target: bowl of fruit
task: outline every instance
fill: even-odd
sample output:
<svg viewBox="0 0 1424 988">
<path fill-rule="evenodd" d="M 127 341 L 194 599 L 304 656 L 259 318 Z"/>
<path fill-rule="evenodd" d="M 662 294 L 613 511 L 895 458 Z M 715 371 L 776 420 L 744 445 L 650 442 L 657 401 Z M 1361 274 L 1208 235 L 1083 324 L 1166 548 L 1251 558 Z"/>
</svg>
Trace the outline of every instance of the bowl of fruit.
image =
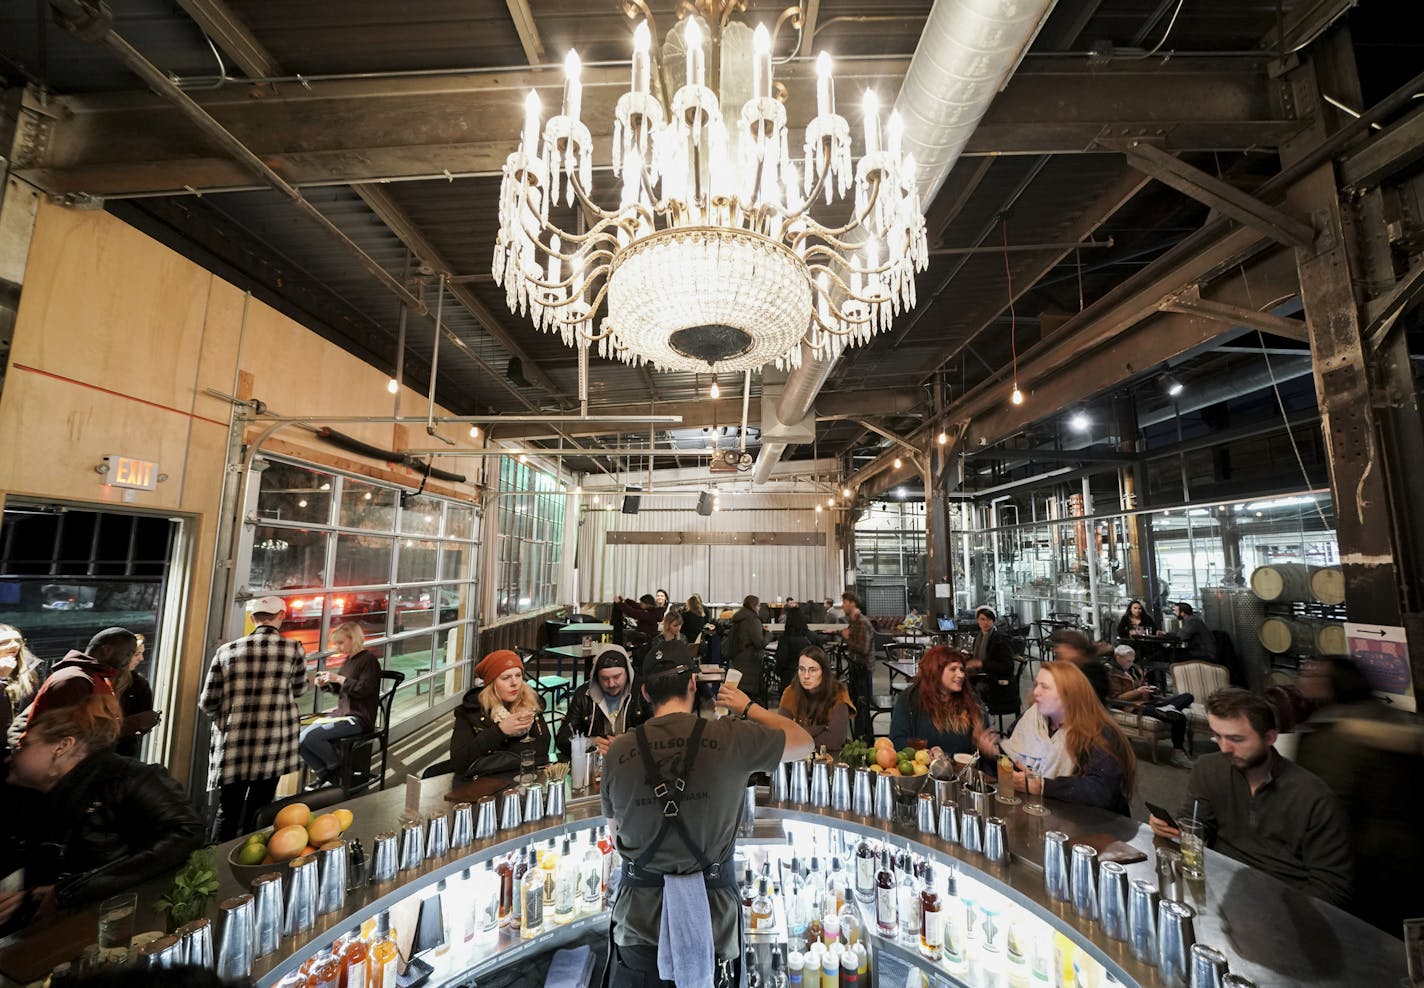
<svg viewBox="0 0 1424 988">
<path fill-rule="evenodd" d="M 279 811 L 272 826 L 249 835 L 231 848 L 227 856 L 228 864 L 235 878 L 245 888 L 260 876 L 281 868 L 287 862 L 302 855 L 313 853 L 322 845 L 337 838 L 349 828 L 354 818 L 349 810 L 339 809 L 315 815 L 305 803 L 293 803 Z"/>
<path fill-rule="evenodd" d="M 908 746 L 897 750 L 888 737 L 879 737 L 874 741 L 872 762 L 867 766 L 871 772 L 891 776 L 894 780 L 894 787 L 901 798 L 912 797 L 919 794 L 929 782 L 930 751 Z"/>
</svg>

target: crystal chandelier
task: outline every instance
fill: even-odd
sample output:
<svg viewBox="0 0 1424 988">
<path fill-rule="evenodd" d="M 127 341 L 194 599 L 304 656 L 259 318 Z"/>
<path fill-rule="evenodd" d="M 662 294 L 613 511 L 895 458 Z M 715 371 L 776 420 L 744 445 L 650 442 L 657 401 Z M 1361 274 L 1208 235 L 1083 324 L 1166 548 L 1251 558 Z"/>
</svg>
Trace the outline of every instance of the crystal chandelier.
<svg viewBox="0 0 1424 988">
<path fill-rule="evenodd" d="M 790 156 L 785 105 L 773 95 L 772 33 L 758 25 L 748 58 L 738 57 L 735 43 L 748 29 L 728 19 L 746 0 L 699 0 L 680 4 L 687 20 L 669 35 L 669 47 L 683 47 L 683 83 L 666 104 L 653 90 L 655 61 L 666 94 L 670 68 L 650 52 L 653 20 L 642 0 L 629 0 L 628 13 L 644 17 L 634 34 L 630 89 L 619 98 L 614 113 L 611 161 L 622 194 L 616 209 L 601 208 L 592 198 L 592 137 L 581 115 L 582 93 L 578 55 L 569 52 L 561 112 L 541 127 L 537 93 L 528 93 L 521 144 L 505 161 L 492 270 L 512 312 L 527 313 L 538 329 L 560 333 L 567 344 L 657 369 L 726 372 L 799 366 L 803 341 L 817 358 L 831 358 L 889 328 L 895 315 L 915 305 L 914 272 L 927 266 L 928 254 L 913 155 L 901 155 L 901 118 L 892 112 L 883 129 L 876 95 L 867 90 L 863 103 L 863 155 L 853 164 L 850 124 L 837 113 L 830 59 L 823 51 L 816 61 L 816 116 L 806 124 L 803 155 Z M 579 207 L 589 226 L 583 231 L 559 229 L 548 216 L 560 204 Z M 708 85 L 707 58 L 710 47 L 720 93 Z M 799 27 L 799 8 L 792 7 L 779 18 Z M 751 94 L 729 118 L 739 89 Z M 608 314 L 595 325 L 605 301 Z"/>
</svg>

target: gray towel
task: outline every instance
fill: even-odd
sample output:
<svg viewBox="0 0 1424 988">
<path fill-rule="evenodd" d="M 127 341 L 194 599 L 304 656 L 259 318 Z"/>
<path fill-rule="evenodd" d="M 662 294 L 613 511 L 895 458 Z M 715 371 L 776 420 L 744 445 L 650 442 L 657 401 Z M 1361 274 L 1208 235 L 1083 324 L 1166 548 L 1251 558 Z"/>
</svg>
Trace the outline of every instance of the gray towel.
<svg viewBox="0 0 1424 988">
<path fill-rule="evenodd" d="M 586 944 L 578 947 L 561 949 L 555 953 L 548 969 L 544 983 L 545 988 L 586 988 L 591 978 L 594 959 L 591 948 Z"/>
<path fill-rule="evenodd" d="M 704 876 L 699 873 L 691 875 L 665 875 L 663 879 L 663 896 L 658 948 L 659 978 L 675 983 L 680 988 L 714 988 L 715 953 L 712 941 L 710 910 Z"/>
</svg>

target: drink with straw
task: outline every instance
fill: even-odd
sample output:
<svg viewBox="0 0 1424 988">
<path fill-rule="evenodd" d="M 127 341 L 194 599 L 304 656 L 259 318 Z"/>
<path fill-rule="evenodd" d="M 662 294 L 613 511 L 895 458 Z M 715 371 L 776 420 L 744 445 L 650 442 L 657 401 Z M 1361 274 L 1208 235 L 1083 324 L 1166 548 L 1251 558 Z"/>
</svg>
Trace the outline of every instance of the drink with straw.
<svg viewBox="0 0 1424 988">
<path fill-rule="evenodd" d="M 1180 821 L 1181 836 L 1180 840 L 1181 862 L 1183 875 L 1190 880 L 1203 880 L 1205 876 L 1204 861 L 1204 824 L 1198 819 L 1194 817 Z"/>
</svg>

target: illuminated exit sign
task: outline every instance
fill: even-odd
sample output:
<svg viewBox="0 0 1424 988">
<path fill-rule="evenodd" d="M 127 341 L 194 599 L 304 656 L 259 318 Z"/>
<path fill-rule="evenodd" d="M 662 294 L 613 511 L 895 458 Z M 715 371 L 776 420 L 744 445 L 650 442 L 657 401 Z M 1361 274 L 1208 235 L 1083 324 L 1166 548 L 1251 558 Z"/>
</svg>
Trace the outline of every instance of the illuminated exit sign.
<svg viewBox="0 0 1424 988">
<path fill-rule="evenodd" d="M 159 478 L 158 463 L 117 455 L 103 457 L 108 469 L 105 477 L 106 483 L 114 487 L 150 491 L 155 490 Z"/>
</svg>

